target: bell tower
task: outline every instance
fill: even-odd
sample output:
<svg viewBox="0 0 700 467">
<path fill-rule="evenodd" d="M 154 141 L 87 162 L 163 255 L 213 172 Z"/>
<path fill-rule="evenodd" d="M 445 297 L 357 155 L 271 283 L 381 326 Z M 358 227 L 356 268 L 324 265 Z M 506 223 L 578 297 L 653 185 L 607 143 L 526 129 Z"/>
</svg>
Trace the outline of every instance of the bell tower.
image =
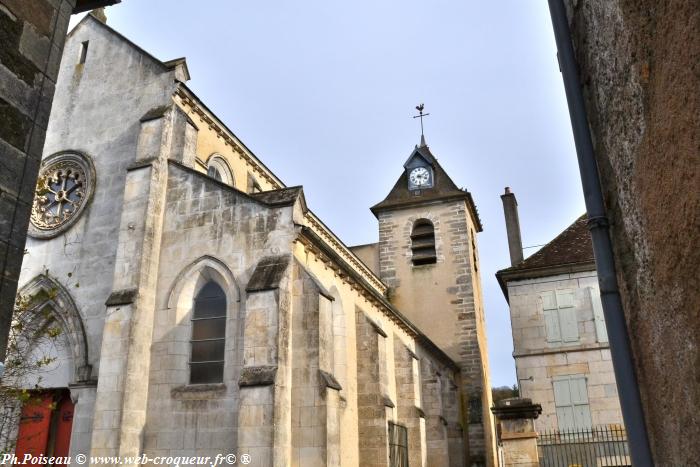
<svg viewBox="0 0 700 467">
<path fill-rule="evenodd" d="M 421 143 L 415 147 L 404 164 L 400 177 L 385 199 L 371 208 L 379 223 L 379 270 L 381 279 L 388 285 L 390 301 L 458 364 L 461 370 L 462 428 L 470 466 L 494 466 L 496 445 L 494 441 L 485 325 L 476 234 L 483 230 L 475 204 L 470 193 L 457 187 L 438 162 L 421 135 Z"/>
</svg>

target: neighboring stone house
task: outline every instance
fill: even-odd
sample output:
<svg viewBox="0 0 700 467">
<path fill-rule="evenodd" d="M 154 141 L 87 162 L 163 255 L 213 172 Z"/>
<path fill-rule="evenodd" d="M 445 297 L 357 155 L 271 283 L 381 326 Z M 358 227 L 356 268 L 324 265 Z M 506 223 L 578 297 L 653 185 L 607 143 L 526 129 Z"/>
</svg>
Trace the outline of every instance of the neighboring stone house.
<svg viewBox="0 0 700 467">
<path fill-rule="evenodd" d="M 493 440 L 476 233 L 482 229 L 470 194 L 455 187 L 423 142 L 414 150 L 399 181 L 385 201 L 372 208 L 379 219 L 379 244 L 350 249 L 307 208 L 302 187 L 287 187 L 184 84 L 190 76 L 184 59 L 161 62 L 90 14 L 68 35 L 54 100 L 20 284 L 22 294 L 45 298 L 35 306 L 50 310 L 62 328 L 64 345 L 56 347 L 57 362 L 43 382 L 47 402 L 56 401 L 61 417 L 24 417 L 43 423 L 37 430 L 47 436 L 42 446 L 23 444 L 21 424 L 17 449 L 115 456 L 160 456 L 250 454 L 253 465 L 299 466 L 340 465 L 385 466 L 442 466 L 493 465 Z"/>
<path fill-rule="evenodd" d="M 507 189 L 503 199 L 511 256 L 514 264 L 509 268 L 498 271 L 497 277 L 510 308 L 516 372 L 521 396 L 542 405 L 542 415 L 534 421 L 537 431 L 561 429 L 585 429 L 594 426 L 619 426 L 623 423 L 600 297 L 591 241 L 585 216 L 581 217 L 550 242 L 523 261 L 515 195 Z"/>
</svg>

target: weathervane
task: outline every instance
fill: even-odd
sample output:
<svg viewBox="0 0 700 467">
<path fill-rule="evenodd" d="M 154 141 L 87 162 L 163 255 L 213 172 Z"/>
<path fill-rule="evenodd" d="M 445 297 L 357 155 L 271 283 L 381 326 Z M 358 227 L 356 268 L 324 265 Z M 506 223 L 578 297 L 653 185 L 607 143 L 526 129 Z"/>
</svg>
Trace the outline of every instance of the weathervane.
<svg viewBox="0 0 700 467">
<path fill-rule="evenodd" d="M 424 130 L 423 125 L 423 117 L 429 116 L 431 114 L 427 113 L 423 113 L 424 108 L 424 104 L 422 103 L 415 107 L 417 108 L 415 109 L 419 111 L 419 115 L 414 116 L 411 118 L 420 118 L 421 128 L 421 146 L 425 146 Z"/>
</svg>

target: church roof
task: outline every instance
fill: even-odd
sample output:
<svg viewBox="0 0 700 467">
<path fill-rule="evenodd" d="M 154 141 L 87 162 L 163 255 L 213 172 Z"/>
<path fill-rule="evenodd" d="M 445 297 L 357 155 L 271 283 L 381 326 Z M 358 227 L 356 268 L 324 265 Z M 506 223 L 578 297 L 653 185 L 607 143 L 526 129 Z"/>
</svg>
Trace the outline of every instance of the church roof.
<svg viewBox="0 0 700 467">
<path fill-rule="evenodd" d="M 515 266 L 498 271 L 496 275 L 502 288 L 507 296 L 506 282 L 510 280 L 534 277 L 542 277 L 577 270 L 587 270 L 594 269 L 594 257 L 591 238 L 587 223 L 587 216 L 584 214 L 575 221 L 561 233 L 535 253 Z"/>
<path fill-rule="evenodd" d="M 421 157 L 432 166 L 434 179 L 433 187 L 420 190 L 420 194 L 408 189 L 407 171 L 405 169 L 392 189 L 384 200 L 370 208 L 375 215 L 380 211 L 406 207 L 434 201 L 464 198 L 472 214 L 479 233 L 483 228 L 476 207 L 470 192 L 458 188 L 431 152 L 428 146 L 423 144 L 415 148 L 404 165 L 405 168 L 414 157 Z"/>
</svg>

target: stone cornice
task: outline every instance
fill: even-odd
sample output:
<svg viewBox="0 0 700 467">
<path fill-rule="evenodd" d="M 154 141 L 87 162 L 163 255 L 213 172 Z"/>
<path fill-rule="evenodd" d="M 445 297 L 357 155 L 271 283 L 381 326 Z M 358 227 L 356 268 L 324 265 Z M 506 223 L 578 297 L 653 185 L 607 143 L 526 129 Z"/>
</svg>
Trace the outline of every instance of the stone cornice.
<svg viewBox="0 0 700 467">
<path fill-rule="evenodd" d="M 189 109 L 230 146 L 247 162 L 258 175 L 264 178 L 277 189 L 285 188 L 284 184 L 259 160 L 244 145 L 199 99 L 188 87 L 181 83 L 177 87 L 174 98 L 185 108 Z M 385 293 L 386 285 L 353 253 L 336 236 L 312 211 L 306 211 L 305 220 L 311 228 L 329 244 L 338 250 L 339 254 L 363 275 L 367 281 L 381 293 Z"/>
<path fill-rule="evenodd" d="M 175 100 L 182 105 L 183 108 L 188 109 L 195 115 L 239 154 L 257 175 L 263 178 L 276 189 L 285 188 L 284 183 L 271 172 L 216 116 L 204 104 L 189 88 L 180 82 L 176 89 L 174 96 Z"/>
<path fill-rule="evenodd" d="M 442 204 L 453 201 L 464 200 L 468 210 L 477 229 L 477 232 L 483 232 L 483 227 L 476 205 L 470 192 L 466 191 L 462 193 L 450 195 L 437 199 L 422 199 L 418 197 L 415 199 L 393 204 L 389 206 L 379 207 L 374 206 L 370 208 L 373 214 L 378 218 L 380 212 L 399 210 L 404 210 L 410 208 L 434 205 Z"/>
<path fill-rule="evenodd" d="M 575 346 L 564 346 L 545 349 L 533 350 L 528 350 L 517 352 L 513 352 L 513 357 L 518 358 L 549 355 L 556 354 L 562 354 L 600 350 L 606 350 L 610 349 L 609 344 L 603 343 L 596 343 L 594 344 L 579 344 Z"/>
<path fill-rule="evenodd" d="M 335 273 L 343 281 L 347 283 L 361 296 L 377 308 L 386 316 L 413 338 L 430 353 L 437 357 L 442 362 L 454 370 L 459 372 L 459 366 L 388 301 L 385 296 L 373 287 L 347 262 L 310 227 L 302 225 L 296 225 L 300 230 L 299 234 L 294 241 L 301 244 L 307 253 L 311 253 L 328 267 L 332 268 Z"/>
<path fill-rule="evenodd" d="M 507 284 L 511 281 L 537 278 L 582 272 L 596 271 L 596 267 L 595 262 L 582 262 L 580 263 L 572 263 L 545 267 L 524 269 L 510 268 L 498 271 L 496 277 L 507 301 L 509 302 L 509 298 Z"/>
<path fill-rule="evenodd" d="M 308 224 L 307 226 L 311 229 L 328 244 L 335 248 L 338 253 L 362 275 L 379 293 L 383 294 L 387 291 L 387 286 L 353 253 L 349 249 L 313 212 L 308 211 L 305 216 L 305 220 Z"/>
</svg>

